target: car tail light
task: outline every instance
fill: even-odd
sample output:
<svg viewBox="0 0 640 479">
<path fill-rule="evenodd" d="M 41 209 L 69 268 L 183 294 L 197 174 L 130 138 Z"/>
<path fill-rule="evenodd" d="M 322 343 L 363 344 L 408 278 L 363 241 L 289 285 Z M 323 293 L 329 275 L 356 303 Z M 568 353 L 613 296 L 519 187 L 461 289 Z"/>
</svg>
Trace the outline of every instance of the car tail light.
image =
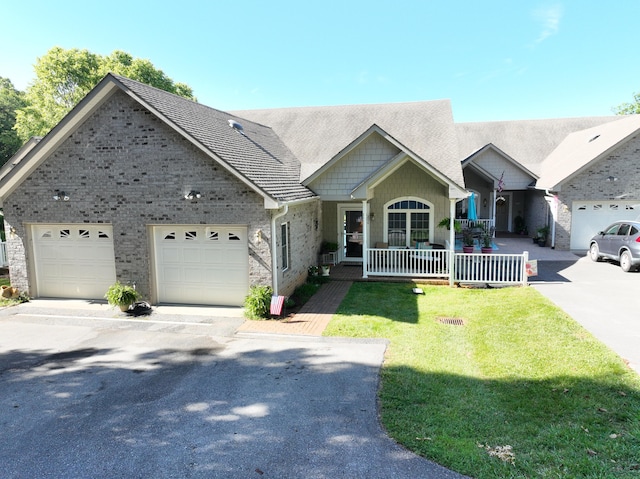
<svg viewBox="0 0 640 479">
<path fill-rule="evenodd" d="M 635 241 L 636 243 L 640 243 L 640 235 L 636 237 Z"/>
</svg>

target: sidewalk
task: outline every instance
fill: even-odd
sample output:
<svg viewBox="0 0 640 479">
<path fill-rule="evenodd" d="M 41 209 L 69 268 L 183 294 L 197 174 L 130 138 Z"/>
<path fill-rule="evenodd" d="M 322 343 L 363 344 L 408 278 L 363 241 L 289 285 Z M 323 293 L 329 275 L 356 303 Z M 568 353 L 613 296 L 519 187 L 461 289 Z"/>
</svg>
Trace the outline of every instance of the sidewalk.
<svg viewBox="0 0 640 479">
<path fill-rule="evenodd" d="M 291 319 L 255 321 L 247 320 L 238 328 L 237 333 L 259 333 L 316 336 L 321 336 L 330 320 L 352 285 L 352 281 L 330 281 L 322 286 L 300 310 Z"/>
</svg>

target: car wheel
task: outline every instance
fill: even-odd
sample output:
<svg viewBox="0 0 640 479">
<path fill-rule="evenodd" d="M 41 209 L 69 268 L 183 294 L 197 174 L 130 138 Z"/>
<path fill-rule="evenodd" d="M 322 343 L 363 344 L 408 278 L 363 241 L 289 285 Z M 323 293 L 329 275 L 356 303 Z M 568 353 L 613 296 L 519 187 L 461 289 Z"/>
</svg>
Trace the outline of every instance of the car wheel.
<svg viewBox="0 0 640 479">
<path fill-rule="evenodd" d="M 628 273 L 631 269 L 632 263 L 632 259 L 630 253 L 627 251 L 623 251 L 620 256 L 620 265 L 623 271 Z"/>
<path fill-rule="evenodd" d="M 601 260 L 601 259 L 599 255 L 599 249 L 597 243 L 592 243 L 589 250 L 589 255 L 592 261 L 597 262 Z"/>
</svg>

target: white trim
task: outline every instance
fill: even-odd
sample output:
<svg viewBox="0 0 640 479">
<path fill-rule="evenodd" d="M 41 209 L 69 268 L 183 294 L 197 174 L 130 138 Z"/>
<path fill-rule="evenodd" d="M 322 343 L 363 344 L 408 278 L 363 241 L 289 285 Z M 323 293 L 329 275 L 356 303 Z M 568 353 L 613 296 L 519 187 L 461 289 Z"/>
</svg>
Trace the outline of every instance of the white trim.
<svg viewBox="0 0 640 479">
<path fill-rule="evenodd" d="M 403 197 L 398 197 L 391 200 L 384 204 L 383 211 L 383 241 L 389 243 L 388 234 L 389 229 L 388 222 L 388 214 L 389 212 L 388 207 L 393 204 L 404 201 L 415 201 L 426 205 L 430 208 L 427 210 L 410 209 L 402 210 L 393 210 L 390 212 L 405 212 L 409 213 L 414 212 L 429 212 L 429 242 L 433 242 L 434 234 L 434 211 L 435 211 L 433 203 L 423 198 L 412 196 L 405 196 Z M 405 240 L 405 246 L 410 246 L 411 229 L 410 220 L 410 215 L 407 222 L 407 230 Z"/>
<path fill-rule="evenodd" d="M 337 237 L 338 251 L 338 263 L 347 260 L 353 262 L 358 262 L 362 261 L 362 257 L 347 257 L 345 253 L 346 247 L 345 238 L 344 223 L 343 219 L 346 211 L 360 211 L 364 216 L 364 211 L 362 211 L 362 202 L 355 202 L 351 203 L 337 203 L 337 231 L 338 239 Z M 363 224 L 365 219 L 363 215 Z M 364 247 L 363 248 L 363 256 L 364 254 Z M 364 246 L 364 240 L 362 245 Z"/>
</svg>

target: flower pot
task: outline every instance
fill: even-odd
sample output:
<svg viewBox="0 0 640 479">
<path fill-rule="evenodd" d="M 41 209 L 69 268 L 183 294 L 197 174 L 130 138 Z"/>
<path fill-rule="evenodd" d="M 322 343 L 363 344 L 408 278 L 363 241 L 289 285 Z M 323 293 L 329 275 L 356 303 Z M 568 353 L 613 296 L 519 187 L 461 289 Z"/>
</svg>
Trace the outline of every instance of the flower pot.
<svg viewBox="0 0 640 479">
<path fill-rule="evenodd" d="M 131 305 L 129 304 L 123 305 L 125 304 L 123 304 L 119 305 L 119 307 L 122 312 L 124 312 L 128 311 Z"/>
<path fill-rule="evenodd" d="M 482 246 L 481 251 L 484 254 L 488 254 L 492 253 L 493 249 L 492 247 L 483 247 Z"/>
<path fill-rule="evenodd" d="M 323 265 L 321 269 L 322 269 L 322 276 L 329 276 L 330 274 L 330 266 L 326 265 L 327 266 Z"/>
<path fill-rule="evenodd" d="M 463 252 L 466 253 L 473 253 L 474 249 L 474 247 L 472 246 L 463 246 Z"/>
</svg>

